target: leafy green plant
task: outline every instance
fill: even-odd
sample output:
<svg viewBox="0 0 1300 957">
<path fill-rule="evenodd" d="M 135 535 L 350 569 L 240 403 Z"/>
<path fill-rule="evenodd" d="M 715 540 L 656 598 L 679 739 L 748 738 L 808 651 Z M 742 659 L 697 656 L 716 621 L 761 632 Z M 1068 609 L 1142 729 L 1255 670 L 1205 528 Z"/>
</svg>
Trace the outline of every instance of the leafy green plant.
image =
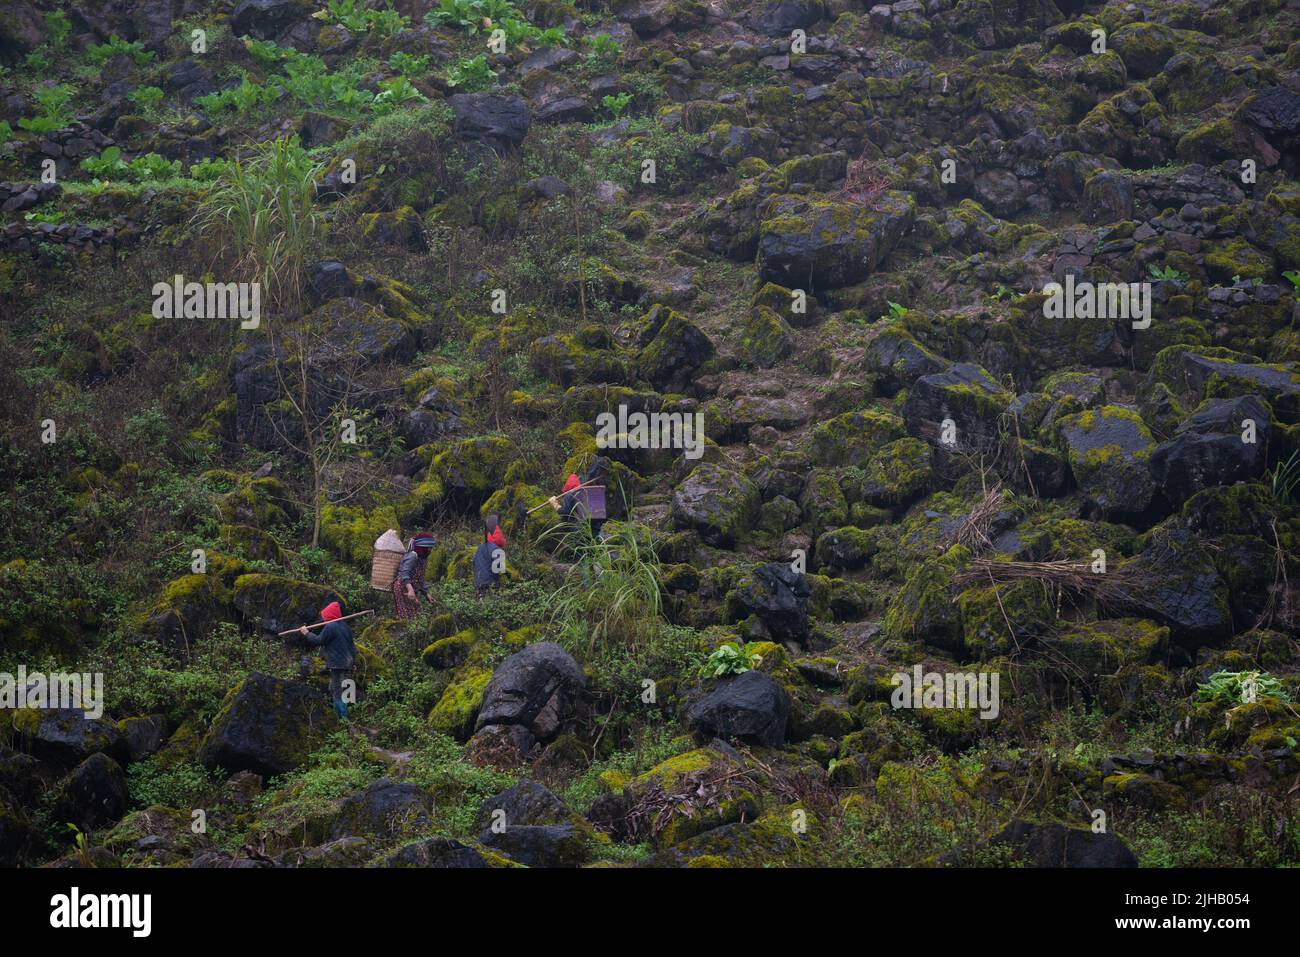
<svg viewBox="0 0 1300 957">
<path fill-rule="evenodd" d="M 164 96 L 164 92 L 161 88 L 154 86 L 141 86 L 132 91 L 128 96 L 129 100 L 148 113 L 155 111 L 160 105 Z"/>
<path fill-rule="evenodd" d="M 1294 291 L 1300 292 L 1300 271 L 1292 270 L 1289 270 L 1282 272 L 1282 276 L 1292 284 Z"/>
<path fill-rule="evenodd" d="M 156 153 L 151 153 L 136 157 L 128 166 L 129 174 L 135 181 L 155 181 L 171 179 L 180 176 L 181 162 L 177 160 L 168 160 Z"/>
<path fill-rule="evenodd" d="M 621 51 L 619 43 L 608 34 L 601 33 L 582 38 L 583 42 L 589 47 L 588 61 L 594 64 L 606 64 L 611 63 L 617 59 Z"/>
<path fill-rule="evenodd" d="M 1249 690 L 1253 686 L 1254 698 L 1269 697 L 1285 702 L 1291 699 L 1277 678 L 1265 672 L 1255 671 L 1242 671 L 1236 672 L 1220 671 L 1210 676 L 1207 681 L 1199 685 L 1194 699 L 1198 701 L 1208 701 L 1233 705 L 1246 703 L 1250 697 Z"/>
<path fill-rule="evenodd" d="M 399 76 L 380 82 L 381 91 L 375 97 L 372 103 L 372 107 L 376 113 L 381 115 L 391 112 L 402 104 L 410 102 L 427 102 L 427 98 L 404 76 Z"/>
<path fill-rule="evenodd" d="M 743 648 L 730 641 L 720 646 L 711 653 L 699 671 L 702 676 L 715 679 L 730 675 L 745 673 L 754 669 L 761 663 L 762 657 L 751 650 L 752 645 L 746 644 Z"/>
<path fill-rule="evenodd" d="M 410 20 L 392 8 L 391 4 L 382 9 L 370 9 L 365 6 L 363 0 L 329 0 L 324 17 L 328 22 L 341 25 L 353 33 L 364 33 L 372 31 L 381 36 L 390 36 L 401 32 L 410 24 Z"/>
<path fill-rule="evenodd" d="M 206 112 L 234 112 L 241 115 L 274 102 L 278 99 L 279 93 L 275 88 L 255 83 L 244 74 L 239 85 L 195 98 L 195 104 Z"/>
<path fill-rule="evenodd" d="M 404 77 L 411 79 L 424 75 L 428 72 L 431 59 L 430 55 L 412 55 L 398 50 L 389 57 L 389 66 L 399 74 Z"/>
<path fill-rule="evenodd" d="M 317 179 L 324 166 L 312 160 L 296 136 L 261 145 L 255 155 L 247 161 L 235 160 L 222 174 L 212 192 L 202 200 L 195 220 L 201 228 L 212 228 L 234 259 L 233 265 L 245 280 L 261 282 L 264 297 L 281 304 L 293 304 L 299 300 L 307 255 L 320 230 L 320 218 L 314 206 Z"/>
<path fill-rule="evenodd" d="M 332 73 L 328 72 L 323 60 L 316 56 L 298 54 L 287 60 L 285 65 L 286 75 L 281 81 L 288 93 L 305 106 L 320 109 L 354 110 L 364 106 L 374 100 L 374 95 L 360 88 L 359 83 L 361 77 L 355 66 L 349 69 Z"/>
<path fill-rule="evenodd" d="M 80 165 L 82 169 L 89 173 L 96 179 L 110 180 L 126 177 L 127 165 L 121 158 L 122 150 L 116 146 L 109 146 L 97 157 L 88 157 L 82 160 Z"/>
<path fill-rule="evenodd" d="M 1148 272 L 1152 278 L 1159 281 L 1169 281 L 1182 282 L 1188 280 L 1188 274 L 1170 266 L 1157 267 L 1153 264 L 1148 264 Z"/>
<path fill-rule="evenodd" d="M 460 27 L 471 33 L 476 33 L 482 23 L 482 15 L 475 0 L 440 0 L 439 4 L 425 15 L 425 22 L 434 26 L 452 25 Z"/>
<path fill-rule="evenodd" d="M 63 10 L 55 10 L 46 13 L 44 18 L 46 42 L 54 49 L 60 50 L 65 48 L 70 37 L 72 29 L 71 21 Z"/>
<path fill-rule="evenodd" d="M 114 57 L 123 54 L 129 55 L 137 65 L 142 66 L 154 60 L 154 53 L 145 49 L 142 43 L 138 41 L 125 41 L 114 33 L 106 43 L 91 46 L 87 51 L 87 58 L 92 65 L 102 66 Z"/>
<path fill-rule="evenodd" d="M 906 308 L 902 305 L 892 301 L 887 301 L 888 310 L 888 314 L 880 317 L 883 320 L 897 321 L 902 319 L 906 312 Z"/>
<path fill-rule="evenodd" d="M 75 823 L 67 822 L 66 827 L 73 833 L 79 865 L 87 868 L 95 866 L 93 857 L 90 852 L 89 835 L 81 830 Z"/>
<path fill-rule="evenodd" d="M 448 66 L 446 83 L 453 88 L 461 88 L 470 92 L 482 89 L 491 84 L 498 74 L 487 65 L 485 55 L 481 54 L 473 58 L 464 58 Z"/>
<path fill-rule="evenodd" d="M 291 48 L 282 48 L 273 41 L 249 38 L 245 38 L 244 43 L 245 48 L 254 61 L 267 68 L 275 67 L 295 53 Z"/>
<path fill-rule="evenodd" d="M 230 167 L 230 161 L 218 158 L 209 159 L 205 158 L 191 165 L 188 171 L 188 178 L 200 182 L 213 182 L 219 179 Z"/>
<path fill-rule="evenodd" d="M 602 105 L 612 118 L 616 120 L 620 117 L 630 102 L 632 98 L 631 94 L 627 92 L 622 92 L 616 95 L 606 95 L 602 97 Z"/>
<path fill-rule="evenodd" d="M 68 107 L 74 91 L 68 83 L 49 86 L 36 88 L 33 92 L 39 111 L 34 118 L 23 118 L 18 121 L 20 127 L 33 133 L 42 134 L 64 128 L 72 122 L 72 115 Z"/>
<path fill-rule="evenodd" d="M 146 808 L 155 805 L 170 807 L 193 807 L 212 794 L 222 779 L 218 772 L 211 771 L 196 763 L 182 762 L 167 768 L 150 759 L 127 766 L 128 789 L 132 805 L 139 808 Z"/>
<path fill-rule="evenodd" d="M 108 181 L 128 179 L 140 182 L 164 180 L 179 177 L 181 165 L 179 160 L 170 161 L 156 153 L 151 153 L 140 156 L 127 164 L 121 157 L 120 147 L 112 146 L 107 148 L 97 157 L 84 159 L 80 166 L 95 178 Z"/>
<path fill-rule="evenodd" d="M 7 121 L 0 121 L 0 147 L 2 147 L 12 139 L 13 135 L 13 129 Z"/>
</svg>

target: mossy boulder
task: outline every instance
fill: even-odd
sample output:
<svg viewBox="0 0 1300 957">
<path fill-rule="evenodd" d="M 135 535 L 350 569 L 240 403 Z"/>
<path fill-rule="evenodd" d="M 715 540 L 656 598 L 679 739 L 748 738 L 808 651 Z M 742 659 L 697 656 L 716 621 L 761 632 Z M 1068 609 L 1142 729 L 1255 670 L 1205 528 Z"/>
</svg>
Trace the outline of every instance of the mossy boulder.
<svg viewBox="0 0 1300 957">
<path fill-rule="evenodd" d="M 428 721 L 431 728 L 465 742 L 473 732 L 475 722 L 483 701 L 484 692 L 492 676 L 492 671 L 488 668 L 476 665 L 468 665 L 457 672 L 428 716 Z"/>
<path fill-rule="evenodd" d="M 321 516 L 321 536 L 325 544 L 337 552 L 340 556 L 358 566 L 368 568 L 373 558 L 374 543 L 387 529 L 400 529 L 400 523 L 394 506 L 384 505 L 368 511 L 365 507 L 325 503 Z"/>
<path fill-rule="evenodd" d="M 129 801 L 126 774 L 118 763 L 103 753 L 96 753 L 85 759 L 61 782 L 54 796 L 53 814 L 57 820 L 75 824 L 82 830 L 88 832 L 113 824 L 125 814 Z"/>
<path fill-rule="evenodd" d="M 1217 642 L 1231 634 L 1233 625 L 1228 588 L 1202 538 L 1180 517 L 1174 516 L 1150 531 L 1140 552 L 1121 567 L 1121 572 L 1140 583 L 1134 598 L 1137 612 L 1169 626 L 1173 643 L 1190 650 Z"/>
<path fill-rule="evenodd" d="M 1062 418 L 1058 424 L 1060 439 L 1065 449 L 1074 478 L 1093 506 L 1106 516 L 1122 518 L 1140 516 L 1151 506 L 1155 491 L 1155 484 L 1151 474 L 1150 457 L 1156 446 L 1148 428 L 1136 412 L 1117 406 L 1105 406 Z"/>
<path fill-rule="evenodd" d="M 816 541 L 815 553 L 818 562 L 831 568 L 848 570 L 860 568 L 867 563 L 880 548 L 875 535 L 868 531 L 851 526 L 843 526 L 821 534 Z"/>
<path fill-rule="evenodd" d="M 841 287 L 861 282 L 877 269 L 911 227 L 916 215 L 916 202 L 911 194 L 892 191 L 884 193 L 874 207 L 820 200 L 812 201 L 796 196 L 781 197 L 772 202 L 760 226 L 758 250 L 761 277 L 784 286 L 808 290 Z"/>
<path fill-rule="evenodd" d="M 335 379 L 330 367 L 359 360 L 368 363 L 397 360 L 406 361 L 414 357 L 419 328 L 387 314 L 375 305 L 356 298 L 345 297 L 329 301 L 305 317 L 303 321 L 320 343 L 311 349 L 306 359 L 310 370 L 310 388 L 313 393 L 320 389 L 321 396 L 312 398 L 313 410 L 322 411 L 345 387 Z M 292 384 L 293 380 L 289 371 L 287 380 Z"/>
<path fill-rule="evenodd" d="M 1090 683 L 1100 676 L 1112 674 L 1125 666 L 1152 663 L 1163 654 L 1168 645 L 1169 629 L 1150 620 L 1137 618 L 1120 618 L 1100 621 L 1064 625 L 1054 634 L 1043 642 Z M 1069 679 L 1077 676 L 1074 670 L 1062 670 Z"/>
<path fill-rule="evenodd" d="M 423 652 L 422 659 L 427 666 L 440 670 L 458 667 L 468 659 L 472 648 L 476 641 L 476 635 L 472 629 L 466 629 L 432 643 Z"/>
<path fill-rule="evenodd" d="M 902 419 L 888 412 L 873 410 L 861 410 L 841 414 L 815 427 L 809 436 L 806 449 L 814 465 L 829 466 L 856 464 L 871 455 L 881 446 L 903 436 L 904 424 Z"/>
<path fill-rule="evenodd" d="M 413 252 L 425 252 L 427 247 L 420 215 L 409 206 L 402 206 L 395 210 L 365 213 L 358 218 L 357 225 L 364 240 L 371 246 L 393 246 Z"/>
<path fill-rule="evenodd" d="M 642 338 L 644 345 L 637 359 L 637 367 L 640 375 L 660 392 L 688 393 L 696 371 L 715 354 L 714 344 L 700 328 L 678 313 L 657 305 L 646 318 L 647 326 Z"/>
<path fill-rule="evenodd" d="M 136 633 L 142 637 L 154 640 L 175 654 L 190 654 L 205 637 L 215 623 L 228 614 L 232 593 L 222 580 L 221 575 L 210 573 L 186 575 L 167 584 L 157 602 L 146 613 Z"/>
<path fill-rule="evenodd" d="M 1129 73 L 1139 78 L 1148 78 L 1158 74 L 1176 50 L 1176 34 L 1172 28 L 1163 24 L 1143 22 L 1135 22 L 1122 27 L 1110 35 L 1109 42 L 1122 59 Z"/>
<path fill-rule="evenodd" d="M 729 549 L 752 528 L 757 520 L 762 498 L 755 484 L 742 474 L 720 465 L 705 463 L 695 467 L 674 491 L 671 506 L 671 515 L 674 529 L 695 529 L 707 544 Z"/>
<path fill-rule="evenodd" d="M 570 386 L 591 383 L 620 384 L 630 379 L 628 367 L 609 347 L 613 342 L 593 344 L 576 335 L 561 334 L 539 337 L 529 347 L 529 361 L 532 368 L 540 375 L 562 386 Z"/>
<path fill-rule="evenodd" d="M 907 437 L 888 443 L 871 454 L 855 479 L 855 499 L 872 506 L 894 508 L 906 506 L 927 492 L 934 481 L 932 448 L 926 443 L 916 438 Z"/>
<path fill-rule="evenodd" d="M 799 503 L 806 522 L 817 532 L 846 525 L 849 521 L 849 505 L 836 475 L 832 470 L 816 469 L 807 478 Z"/>
<path fill-rule="evenodd" d="M 741 354 L 749 362 L 761 368 L 770 368 L 789 355 L 793 347 L 792 332 L 787 322 L 773 309 L 760 305 L 751 311 L 741 330 Z"/>
<path fill-rule="evenodd" d="M 1051 597 L 1040 582 L 1023 581 L 1002 585 L 980 585 L 964 590 L 956 599 L 960 614 L 965 658 L 971 660 L 992 658 L 1010 654 L 1026 643 L 1049 630 L 1056 622 L 1056 612 Z"/>
<path fill-rule="evenodd" d="M 882 394 L 891 394 L 909 386 L 920 377 L 944 371 L 949 365 L 948 361 L 938 356 L 921 344 L 899 324 L 884 325 L 873 337 L 866 348 L 866 363 L 868 368 L 878 376 L 878 383 Z"/>
<path fill-rule="evenodd" d="M 29 707 L 11 711 L 10 720 L 15 747 L 57 767 L 69 768 L 96 753 L 104 753 L 123 762 L 129 758 L 129 747 L 114 723 L 103 717 L 88 717 L 85 711 L 74 708 Z"/>
<path fill-rule="evenodd" d="M 882 623 L 882 636 L 885 640 L 903 642 L 923 641 L 927 644 L 951 653 L 961 652 L 964 641 L 964 632 L 960 608 L 954 603 L 951 591 L 956 562 L 961 558 L 962 549 L 954 549 L 948 556 L 923 562 L 914 568 L 892 599 Z"/>
<path fill-rule="evenodd" d="M 268 631 L 277 632 L 318 621 L 320 610 L 333 601 L 340 600 L 340 596 L 332 590 L 314 583 L 263 573 L 240 575 L 235 581 L 232 591 L 232 604 L 248 623 Z"/>
<path fill-rule="evenodd" d="M 313 750 L 323 742 L 324 736 L 337 726 L 337 719 L 326 696 L 309 685 L 253 672 L 229 691 L 198 751 L 198 761 L 208 768 L 218 767 L 231 774 L 247 770 L 267 778 L 286 773 L 302 765 Z"/>
<path fill-rule="evenodd" d="M 447 503 L 463 512 L 475 513 L 491 494 L 506 483 L 506 472 L 519 454 L 510 439 L 503 436 L 481 436 L 459 441 L 433 457 L 428 474 L 437 479 Z"/>
<path fill-rule="evenodd" d="M 957 363 L 944 372 L 922 376 L 911 385 L 902 411 L 907 433 L 946 450 L 987 448 L 998 441 L 1000 418 L 1012 400 L 1011 394 L 981 367 L 971 363 Z"/>
</svg>

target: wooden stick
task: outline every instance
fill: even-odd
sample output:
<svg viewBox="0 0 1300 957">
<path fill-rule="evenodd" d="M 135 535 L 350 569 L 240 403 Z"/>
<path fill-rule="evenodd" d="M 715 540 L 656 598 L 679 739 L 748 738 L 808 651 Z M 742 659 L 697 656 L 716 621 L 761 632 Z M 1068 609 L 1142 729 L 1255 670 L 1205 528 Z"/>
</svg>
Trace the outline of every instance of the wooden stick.
<svg viewBox="0 0 1300 957">
<path fill-rule="evenodd" d="M 592 480 L 586 483 L 581 484 L 568 492 L 563 492 L 559 495 L 562 496 L 578 490 L 599 484 L 599 480 Z M 527 511 L 526 514 L 531 514 L 545 506 L 550 504 L 548 500 Z"/>
<path fill-rule="evenodd" d="M 331 621 L 345 621 L 366 615 L 373 614 L 375 610 L 371 609 L 338 618 Z M 294 628 L 286 631 L 279 632 L 278 635 L 282 637 L 300 632 L 300 628 Z M 326 621 L 320 621 L 305 627 L 312 629 L 331 623 Z"/>
</svg>

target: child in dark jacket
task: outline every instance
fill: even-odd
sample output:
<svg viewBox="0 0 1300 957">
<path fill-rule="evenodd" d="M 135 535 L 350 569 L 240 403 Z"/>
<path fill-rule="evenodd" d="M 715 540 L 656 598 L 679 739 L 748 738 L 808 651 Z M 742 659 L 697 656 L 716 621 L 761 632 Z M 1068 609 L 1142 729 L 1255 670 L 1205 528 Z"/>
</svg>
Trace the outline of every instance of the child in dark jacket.
<svg viewBox="0 0 1300 957">
<path fill-rule="evenodd" d="M 487 589 L 499 586 L 504 576 L 506 539 L 497 521 L 497 516 L 491 515 L 485 523 L 485 541 L 476 549 L 473 560 L 474 580 L 476 593 L 482 595 Z"/>
<path fill-rule="evenodd" d="M 320 611 L 321 619 L 329 623 L 317 634 L 313 634 L 307 626 L 302 626 L 299 631 L 309 645 L 320 648 L 326 667 L 330 673 L 330 691 L 336 713 L 345 720 L 348 715 L 348 705 L 343 695 L 345 676 L 354 669 L 356 652 L 352 631 L 347 622 L 337 620 L 343 615 L 338 602 L 332 602 Z"/>
</svg>

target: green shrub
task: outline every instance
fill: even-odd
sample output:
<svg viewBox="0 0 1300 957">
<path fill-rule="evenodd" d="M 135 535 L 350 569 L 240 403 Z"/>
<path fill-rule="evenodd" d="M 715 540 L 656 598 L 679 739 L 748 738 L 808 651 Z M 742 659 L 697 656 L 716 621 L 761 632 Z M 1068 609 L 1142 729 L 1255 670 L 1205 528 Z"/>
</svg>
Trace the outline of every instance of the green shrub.
<svg viewBox="0 0 1300 957">
<path fill-rule="evenodd" d="M 209 770 L 198 764 L 186 762 L 163 768 L 154 759 L 150 758 L 127 766 L 128 791 L 132 807 L 143 808 L 159 805 L 180 810 L 202 806 L 212 796 L 219 785 L 221 776 L 219 772 Z"/>
<path fill-rule="evenodd" d="M 497 75 L 488 65 L 484 54 L 471 58 L 464 58 L 448 66 L 447 74 L 447 85 L 470 92 L 483 89 L 490 85 Z"/>
<path fill-rule="evenodd" d="M 33 118 L 21 118 L 18 122 L 20 127 L 34 133 L 43 134 L 67 127 L 74 119 L 68 107 L 73 94 L 73 88 L 67 84 L 59 84 L 46 87 L 38 87 L 32 92 L 40 112 Z"/>
<path fill-rule="evenodd" d="M 157 109 L 160 105 L 164 96 L 164 92 L 161 88 L 154 86 L 143 86 L 135 89 L 128 96 L 129 100 L 147 112 L 151 112 Z"/>
<path fill-rule="evenodd" d="M 124 41 L 114 33 L 106 43 L 92 46 L 87 50 L 87 58 L 92 65 L 101 67 L 114 57 L 121 54 L 129 55 L 137 65 L 142 66 L 154 60 L 154 54 L 144 48 L 143 44 L 138 41 Z"/>
<path fill-rule="evenodd" d="M 276 102 L 280 94 L 276 88 L 255 83 L 244 74 L 239 85 L 195 98 L 195 105 L 205 112 L 217 113 L 232 112 L 242 115 Z"/>
</svg>

